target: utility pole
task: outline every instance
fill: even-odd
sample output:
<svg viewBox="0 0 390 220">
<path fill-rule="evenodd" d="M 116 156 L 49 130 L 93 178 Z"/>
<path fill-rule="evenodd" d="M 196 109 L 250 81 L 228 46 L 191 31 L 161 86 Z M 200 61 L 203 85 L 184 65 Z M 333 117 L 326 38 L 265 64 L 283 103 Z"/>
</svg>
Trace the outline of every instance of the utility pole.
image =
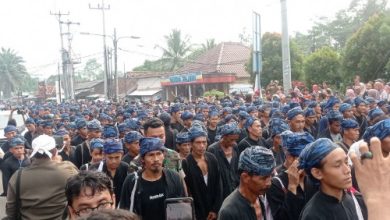
<svg viewBox="0 0 390 220">
<path fill-rule="evenodd" d="M 258 89 L 259 93 L 259 95 L 262 99 L 261 84 L 261 80 L 262 66 L 262 57 L 261 36 L 261 17 L 259 13 L 253 12 L 253 65 L 253 70 L 256 75 L 255 80 L 255 89 Z"/>
<path fill-rule="evenodd" d="M 103 44 L 104 62 L 104 95 L 106 99 L 110 97 L 107 96 L 108 88 L 108 67 L 107 54 L 106 39 L 105 20 L 105 10 L 109 10 L 110 9 L 110 5 L 109 5 L 106 7 L 104 3 L 104 0 L 102 0 L 102 5 L 98 4 L 97 7 L 91 7 L 90 3 L 89 5 L 89 9 L 100 10 L 101 10 L 102 14 L 103 30 Z"/>
<path fill-rule="evenodd" d="M 117 42 L 118 42 L 116 34 L 116 28 L 114 28 L 113 42 L 114 50 L 114 69 L 115 87 L 115 99 L 118 103 L 119 99 L 119 92 L 118 79 L 117 62 Z"/>
<path fill-rule="evenodd" d="M 80 23 L 76 22 L 72 22 L 68 20 L 67 22 L 62 22 L 62 24 L 66 24 L 67 26 L 67 30 L 68 32 L 63 34 L 68 36 L 68 49 L 67 58 L 68 58 L 66 63 L 67 65 L 67 69 L 69 85 L 69 98 L 73 100 L 75 98 L 74 95 L 74 68 L 73 64 L 74 64 L 72 56 L 72 43 L 73 37 L 70 31 L 70 25 L 80 25 Z"/>
<path fill-rule="evenodd" d="M 63 79 L 64 83 L 63 84 L 65 96 L 66 99 L 70 98 L 69 97 L 68 79 L 67 74 L 67 64 L 66 66 L 67 55 L 66 51 L 64 48 L 63 38 L 62 27 L 62 22 L 61 17 L 64 15 L 69 15 L 69 12 L 65 13 L 61 13 L 61 11 L 57 12 L 59 13 L 54 13 L 50 12 L 50 15 L 56 16 L 57 20 L 59 23 L 60 32 L 61 46 L 61 51 L 62 69 Z"/>
<path fill-rule="evenodd" d="M 283 70 L 283 82 L 284 94 L 288 94 L 292 87 L 291 82 L 291 70 L 290 55 L 289 40 L 287 16 L 287 0 L 281 0 L 281 5 L 282 25 L 282 50 Z"/>
</svg>

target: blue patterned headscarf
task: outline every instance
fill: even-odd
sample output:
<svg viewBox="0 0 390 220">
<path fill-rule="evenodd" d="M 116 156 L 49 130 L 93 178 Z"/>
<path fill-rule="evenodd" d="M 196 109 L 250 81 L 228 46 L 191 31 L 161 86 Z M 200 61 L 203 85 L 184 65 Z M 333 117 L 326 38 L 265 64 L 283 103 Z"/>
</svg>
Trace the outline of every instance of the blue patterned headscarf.
<svg viewBox="0 0 390 220">
<path fill-rule="evenodd" d="M 189 136 L 191 140 L 192 141 L 197 138 L 200 137 L 207 137 L 207 134 L 201 127 L 197 126 L 192 126 L 189 131 Z"/>
<path fill-rule="evenodd" d="M 370 121 L 376 118 L 376 117 L 383 116 L 386 114 L 381 110 L 383 109 L 377 108 L 373 108 L 375 109 L 371 109 L 368 114 L 368 120 L 370 120 Z"/>
<path fill-rule="evenodd" d="M 293 156 L 298 157 L 302 151 L 306 146 L 307 145 L 311 143 L 315 140 L 312 135 L 306 132 L 296 133 L 290 131 L 286 131 L 281 134 L 282 140 L 282 146 L 287 152 Z"/>
<path fill-rule="evenodd" d="M 306 173 L 310 178 L 316 182 L 318 182 L 318 180 L 313 177 L 311 173 L 311 169 L 315 167 L 318 167 L 323 159 L 331 152 L 337 148 L 339 147 L 329 139 L 327 138 L 320 138 L 313 142 L 314 143 L 309 144 L 304 148 L 299 157 L 299 164 L 298 168 L 300 169 L 304 169 Z"/>
<path fill-rule="evenodd" d="M 16 137 L 18 136 L 14 137 L 9 141 L 9 146 L 12 147 L 23 145 L 24 146 L 25 141 L 20 137 Z"/>
<path fill-rule="evenodd" d="M 316 114 L 315 110 L 312 108 L 307 108 L 304 112 L 304 116 L 307 117 L 311 116 L 315 116 Z"/>
<path fill-rule="evenodd" d="M 118 136 L 118 132 L 116 128 L 116 127 L 108 125 L 104 127 L 103 132 L 103 137 L 106 138 L 117 138 Z"/>
<path fill-rule="evenodd" d="M 359 125 L 355 120 L 351 119 L 344 119 L 341 123 L 341 125 L 342 131 L 346 129 L 355 128 L 359 128 Z"/>
<path fill-rule="evenodd" d="M 339 110 L 342 114 L 343 113 L 346 111 L 351 109 L 352 107 L 352 105 L 348 103 L 342 103 L 339 108 Z"/>
<path fill-rule="evenodd" d="M 235 123 L 228 123 L 230 124 L 226 124 L 221 127 L 220 134 L 222 137 L 228 135 L 235 135 L 240 134 L 241 131 L 240 130 Z"/>
<path fill-rule="evenodd" d="M 296 107 L 291 109 L 287 112 L 287 116 L 288 120 L 291 120 L 298 115 L 301 115 L 299 114 L 303 115 L 303 109 L 302 111 L 301 107 Z"/>
<path fill-rule="evenodd" d="M 390 118 L 381 121 L 372 126 L 368 127 L 363 135 L 363 138 L 365 142 L 369 143 L 369 142 L 372 137 L 376 137 L 382 140 L 388 136 L 390 135 Z"/>
<path fill-rule="evenodd" d="M 104 141 L 102 139 L 98 138 L 95 138 L 90 141 L 90 146 L 91 150 L 96 149 L 96 148 L 103 149 L 104 147 Z"/>
<path fill-rule="evenodd" d="M 272 118 L 269 125 L 270 126 L 271 136 L 272 137 L 273 137 L 280 134 L 285 131 L 290 129 L 289 125 L 285 122 L 285 120 L 278 118 Z"/>
<path fill-rule="evenodd" d="M 161 139 L 157 138 L 156 138 L 145 137 L 140 139 L 140 154 L 143 158 L 147 153 L 154 151 L 161 150 L 159 151 L 164 151 L 164 144 Z"/>
<path fill-rule="evenodd" d="M 272 174 L 274 170 L 275 166 L 275 162 L 274 157 L 272 151 L 266 148 L 258 146 L 251 146 L 253 147 L 246 148 L 240 155 L 238 165 L 238 169 L 255 175 L 262 176 L 268 176 Z"/>
<path fill-rule="evenodd" d="M 129 144 L 135 141 L 138 141 L 144 136 L 140 135 L 142 134 L 136 131 L 131 131 L 127 133 L 124 137 L 124 141 L 125 143 L 129 143 Z"/>
<path fill-rule="evenodd" d="M 182 133 L 178 133 L 176 136 L 176 142 L 177 144 L 181 144 L 191 142 L 191 140 L 188 132 L 180 132 Z"/>
<path fill-rule="evenodd" d="M 123 147 L 122 142 L 118 139 L 107 139 L 104 143 L 103 148 L 104 146 L 104 153 L 106 154 L 110 154 L 119 152 L 123 152 Z"/>
</svg>

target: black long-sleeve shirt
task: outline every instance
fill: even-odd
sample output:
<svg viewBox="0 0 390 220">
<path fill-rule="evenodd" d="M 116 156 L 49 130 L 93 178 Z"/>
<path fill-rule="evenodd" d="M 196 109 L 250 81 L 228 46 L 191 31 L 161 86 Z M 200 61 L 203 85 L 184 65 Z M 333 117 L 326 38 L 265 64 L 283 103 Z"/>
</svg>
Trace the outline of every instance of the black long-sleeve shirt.
<svg viewBox="0 0 390 220">
<path fill-rule="evenodd" d="M 230 161 L 226 158 L 225 154 L 221 148 L 220 143 L 221 142 L 217 142 L 208 147 L 208 151 L 213 154 L 216 158 L 218 162 L 219 169 L 220 169 L 223 191 L 223 199 L 224 199 L 231 194 L 230 193 L 234 191 L 238 185 L 239 184 L 238 163 L 239 157 L 237 145 L 233 147 L 233 152 Z"/>
<path fill-rule="evenodd" d="M 107 167 L 105 161 L 104 162 L 102 172 L 106 173 L 108 177 L 109 176 L 112 179 L 114 188 L 114 192 L 116 196 L 116 204 L 118 204 L 120 199 L 120 195 L 122 191 L 122 187 L 125 180 L 127 176 L 129 169 L 129 165 L 126 163 L 121 161 L 118 168 L 116 170 L 115 176 L 111 176 L 111 174 L 107 169 Z M 98 163 L 91 165 L 89 168 L 89 170 L 98 170 L 100 163 Z"/>
<path fill-rule="evenodd" d="M 30 165 L 30 159 L 27 157 L 20 161 L 15 157 L 13 155 L 4 160 L 4 161 L 1 168 L 2 172 L 3 190 L 3 195 L 7 195 L 8 183 L 11 177 L 18 169 L 22 167 L 26 167 Z"/>
<path fill-rule="evenodd" d="M 205 158 L 207 165 L 208 169 L 207 178 L 207 185 L 202 172 L 192 154 L 188 155 L 186 159 L 182 163 L 183 169 L 186 175 L 184 179 L 187 185 L 189 193 L 194 199 L 195 212 L 197 220 L 203 220 L 207 219 L 209 212 L 213 212 L 218 213 L 222 203 L 222 182 L 217 160 L 214 155 L 208 152 L 205 152 Z"/>
<path fill-rule="evenodd" d="M 306 205 L 300 216 L 300 220 L 358 220 L 356 205 L 353 198 L 350 193 L 344 193 L 341 201 L 334 197 L 328 195 L 319 190 Z M 355 195 L 356 200 L 361 210 L 364 219 L 367 219 L 367 209 L 364 203 L 363 198 L 359 195 Z"/>
</svg>

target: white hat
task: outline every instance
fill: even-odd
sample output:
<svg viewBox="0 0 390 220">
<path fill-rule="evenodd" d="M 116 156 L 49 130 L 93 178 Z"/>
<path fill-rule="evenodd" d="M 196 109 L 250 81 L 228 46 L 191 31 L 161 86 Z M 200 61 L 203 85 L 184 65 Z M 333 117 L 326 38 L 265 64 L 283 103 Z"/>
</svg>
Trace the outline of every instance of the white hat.
<svg viewBox="0 0 390 220">
<path fill-rule="evenodd" d="M 52 157 L 52 153 L 51 155 L 50 150 L 54 149 L 56 145 L 55 140 L 53 137 L 46 135 L 45 136 L 44 134 L 39 136 L 32 141 L 32 147 L 33 151 L 30 157 L 30 158 L 32 157 L 38 152 L 42 154 L 46 154 L 50 158 Z"/>
</svg>

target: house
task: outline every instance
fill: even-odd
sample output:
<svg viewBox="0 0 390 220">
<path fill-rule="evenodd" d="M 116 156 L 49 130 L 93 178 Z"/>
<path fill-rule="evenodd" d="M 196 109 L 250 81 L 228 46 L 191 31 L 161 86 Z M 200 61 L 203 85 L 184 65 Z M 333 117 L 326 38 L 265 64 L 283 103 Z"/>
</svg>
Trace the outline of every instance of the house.
<svg viewBox="0 0 390 220">
<path fill-rule="evenodd" d="M 240 43 L 230 42 L 223 42 L 199 56 L 196 60 L 187 62 L 183 67 L 177 70 L 175 74 L 170 76 L 160 83 L 167 99 L 172 100 L 178 96 L 186 97 L 190 100 L 202 96 L 204 92 L 214 89 L 221 91 L 228 94 L 230 90 L 235 84 L 253 86 L 249 84 L 250 76 L 245 67 L 249 61 L 251 52 L 250 48 Z"/>
</svg>

